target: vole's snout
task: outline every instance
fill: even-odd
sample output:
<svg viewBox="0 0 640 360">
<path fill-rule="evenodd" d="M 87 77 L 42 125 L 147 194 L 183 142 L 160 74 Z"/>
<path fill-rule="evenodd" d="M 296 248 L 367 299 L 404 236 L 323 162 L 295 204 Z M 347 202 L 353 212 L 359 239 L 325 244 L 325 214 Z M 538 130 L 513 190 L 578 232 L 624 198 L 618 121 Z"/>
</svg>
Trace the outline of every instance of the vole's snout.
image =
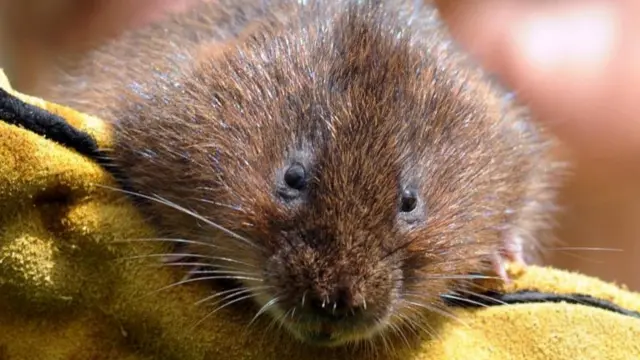
<svg viewBox="0 0 640 360">
<path fill-rule="evenodd" d="M 309 343 L 328 346 L 338 345 L 350 340 L 355 340 L 368 336 L 379 329 L 372 303 L 367 306 L 365 294 L 353 286 L 329 285 L 323 284 L 307 289 L 303 295 L 303 305 L 298 318 L 290 325 L 298 337 Z"/>
<path fill-rule="evenodd" d="M 283 247 L 287 250 L 281 250 L 266 263 L 266 274 L 271 275 L 266 279 L 273 283 L 276 290 L 283 294 L 281 302 L 277 305 L 280 314 L 288 314 L 282 317 L 282 321 L 296 337 L 306 342 L 326 346 L 332 346 L 371 337 L 383 330 L 392 311 L 396 295 L 394 265 L 392 257 L 381 259 L 385 253 L 379 250 L 380 238 L 365 230 L 346 224 L 332 227 L 324 226 L 315 227 L 311 230 L 294 230 L 281 233 Z M 342 226 L 349 227 L 349 233 L 339 233 Z M 295 244 L 295 248 L 286 248 L 290 244 Z"/>
<path fill-rule="evenodd" d="M 366 309 L 366 304 L 362 295 L 358 292 L 345 286 L 341 286 L 333 289 L 327 295 L 323 295 L 321 292 L 315 291 L 307 295 L 308 299 L 305 299 L 305 310 L 316 316 L 324 318 L 328 320 L 338 320 L 346 318 L 352 318 L 360 316 Z"/>
</svg>

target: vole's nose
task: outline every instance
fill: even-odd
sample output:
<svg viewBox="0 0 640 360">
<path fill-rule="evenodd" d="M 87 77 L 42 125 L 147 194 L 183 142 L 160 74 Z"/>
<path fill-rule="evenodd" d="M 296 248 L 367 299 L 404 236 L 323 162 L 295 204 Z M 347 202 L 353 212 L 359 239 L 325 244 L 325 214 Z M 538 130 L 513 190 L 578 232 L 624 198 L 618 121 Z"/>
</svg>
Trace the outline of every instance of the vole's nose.
<svg viewBox="0 0 640 360">
<path fill-rule="evenodd" d="M 317 293 L 309 297 L 307 306 L 308 310 L 319 316 L 336 319 L 339 319 L 347 317 L 356 316 L 364 310 L 366 306 L 364 299 L 361 295 L 354 292 L 346 287 L 337 287 L 334 291 L 327 296 Z"/>
</svg>

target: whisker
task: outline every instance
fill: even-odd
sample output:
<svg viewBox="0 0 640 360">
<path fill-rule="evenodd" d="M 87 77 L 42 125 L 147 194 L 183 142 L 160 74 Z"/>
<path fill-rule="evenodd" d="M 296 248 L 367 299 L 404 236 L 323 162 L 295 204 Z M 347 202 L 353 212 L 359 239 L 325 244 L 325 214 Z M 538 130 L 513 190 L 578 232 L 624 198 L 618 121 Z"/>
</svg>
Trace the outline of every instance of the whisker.
<svg viewBox="0 0 640 360">
<path fill-rule="evenodd" d="M 217 264 L 213 265 L 214 264 L 196 263 L 190 263 L 186 262 L 185 265 L 192 265 L 192 270 L 189 270 L 193 273 L 199 273 L 197 274 L 205 273 L 209 273 L 210 270 L 221 270 L 236 271 L 243 270 L 238 267 L 228 265 L 226 266 Z M 258 276 L 258 272 L 247 272 L 250 274 Z"/>
<path fill-rule="evenodd" d="M 279 317 L 278 318 L 277 325 L 278 323 L 278 330 L 282 330 L 283 322 L 282 320 L 287 318 L 285 317 L 287 317 L 291 311 L 291 309 L 290 308 L 289 310 Z"/>
<path fill-rule="evenodd" d="M 270 308 L 276 304 L 282 298 L 278 297 L 273 297 L 272 299 L 263 305 L 252 319 L 248 324 L 247 327 L 251 326 L 255 321 L 257 319 L 263 314 Z"/>
<path fill-rule="evenodd" d="M 229 302 L 228 302 L 221 306 L 210 312 L 190 328 L 191 329 L 195 328 L 196 327 L 200 324 L 205 321 L 212 316 L 217 312 L 233 304 L 256 296 L 258 294 L 249 294 L 233 300 Z"/>
<path fill-rule="evenodd" d="M 457 289 L 456 292 L 461 292 L 475 296 L 482 299 L 495 302 L 502 305 L 507 305 L 507 303 L 498 299 L 496 299 L 486 295 L 472 291 L 463 289 Z"/>
<path fill-rule="evenodd" d="M 454 275 L 432 276 L 423 277 L 426 279 L 466 279 L 464 280 L 473 279 L 500 279 L 500 277 L 484 275 L 475 275 L 469 274 L 471 275 Z"/>
<path fill-rule="evenodd" d="M 103 185 L 97 184 L 95 186 L 101 187 L 115 191 L 149 200 L 169 207 L 181 212 L 194 218 L 202 221 L 208 225 L 213 227 L 242 242 L 254 248 L 261 249 L 258 245 L 244 237 L 208 219 L 203 216 L 172 202 L 157 195 L 151 196 Z"/>
<path fill-rule="evenodd" d="M 236 288 L 235 291 L 234 291 L 229 294 L 229 292 L 225 291 L 228 295 L 220 299 L 213 303 L 213 305 L 216 305 L 222 303 L 226 300 L 228 300 L 238 296 L 241 295 L 252 292 L 254 290 L 247 288 Z M 202 299 L 193 304 L 195 305 L 199 305 L 210 300 L 223 295 L 222 293 L 218 293 L 218 294 Z"/>
<path fill-rule="evenodd" d="M 250 277 L 236 276 L 209 276 L 207 277 L 187 278 L 155 290 L 147 294 L 142 296 L 141 299 L 171 288 L 189 283 L 200 281 L 216 280 L 220 280 L 224 279 L 229 280 L 229 279 L 234 280 L 248 280 L 262 282 L 262 279 L 254 278 Z"/>
<path fill-rule="evenodd" d="M 239 271 L 231 270 L 195 270 L 190 272 L 192 273 L 190 274 L 224 274 L 235 275 L 258 276 L 258 274 L 250 272 Z"/>
<path fill-rule="evenodd" d="M 443 294 L 440 296 L 447 298 L 464 302 L 475 305 L 481 307 L 488 307 L 488 305 L 475 301 L 470 299 L 449 294 Z"/>
<path fill-rule="evenodd" d="M 200 202 L 201 202 L 210 204 L 222 207 L 229 208 L 229 209 L 243 213 L 246 213 L 246 211 L 235 206 L 229 204 L 225 204 L 214 201 L 209 200 L 199 198 L 201 199 L 193 199 Z"/>
<path fill-rule="evenodd" d="M 412 346 L 411 345 L 408 339 L 405 335 L 401 328 L 397 325 L 393 323 L 389 323 L 388 326 L 392 329 L 394 334 L 402 339 L 407 346 L 408 347 Z"/>
<path fill-rule="evenodd" d="M 236 294 L 245 292 L 249 291 L 248 289 L 244 288 L 231 288 L 233 289 L 225 290 L 220 292 L 216 292 L 212 295 L 199 300 L 192 305 L 198 305 L 202 303 L 213 299 L 217 297 L 232 293 Z"/>
<path fill-rule="evenodd" d="M 609 248 L 589 247 L 558 247 L 554 248 L 549 248 L 544 250 L 555 251 L 599 251 L 618 252 L 624 252 L 624 250 L 619 248 Z"/>
<path fill-rule="evenodd" d="M 382 342 L 384 349 L 385 353 L 389 353 L 389 344 L 388 340 L 384 334 L 385 333 L 381 333 L 379 337 L 379 338 Z M 383 325 L 381 320 L 380 319 L 376 319 L 376 323 L 377 322 L 379 326 L 382 325 Z"/>
<path fill-rule="evenodd" d="M 237 263 L 243 265 L 251 267 L 256 267 L 254 266 L 237 260 L 224 257 L 218 257 L 200 254 L 180 253 L 174 254 L 171 253 L 167 254 L 149 254 L 118 258 L 121 260 L 131 260 L 148 258 L 159 257 L 165 257 L 169 255 L 175 255 L 184 258 L 188 257 L 206 259 L 224 261 L 233 263 Z M 169 262 L 164 265 L 170 264 Z M 212 264 L 208 264 L 211 266 Z"/>
<path fill-rule="evenodd" d="M 452 280 L 458 279 L 463 280 L 492 279 L 499 279 L 501 278 L 496 276 L 480 275 L 475 275 L 469 274 L 471 275 L 438 275 L 436 276 L 432 275 L 418 276 L 414 276 L 403 278 L 406 280 Z"/>
<path fill-rule="evenodd" d="M 215 244 L 198 241 L 176 238 L 134 238 L 136 239 L 114 240 L 113 243 L 123 243 L 146 242 L 166 242 L 184 244 L 200 245 L 217 249 L 221 249 L 230 250 Z"/>
<path fill-rule="evenodd" d="M 266 328 L 266 331 L 264 332 L 269 332 L 274 326 L 275 325 L 280 323 L 281 325 L 281 320 L 284 316 L 284 314 L 283 314 L 277 317 L 271 317 L 270 323 L 269 324 Z"/>
<path fill-rule="evenodd" d="M 194 272 L 201 268 L 199 267 L 193 267 L 182 277 L 181 281 L 184 280 L 191 279 L 189 278 L 194 278 L 195 276 Z"/>
<path fill-rule="evenodd" d="M 171 262 L 169 263 L 151 264 L 150 266 L 158 267 L 173 266 L 184 266 L 203 267 L 212 267 L 215 265 L 211 263 L 190 262 Z M 216 264 L 215 267 L 220 267 L 220 266 Z"/>
<path fill-rule="evenodd" d="M 439 309 L 436 307 L 425 304 L 420 303 L 411 301 L 404 299 L 403 301 L 411 305 L 419 307 L 424 309 L 430 312 L 436 313 L 443 316 L 458 322 L 466 327 L 470 327 L 467 323 L 463 321 L 454 315 L 442 309 Z"/>
<path fill-rule="evenodd" d="M 367 338 L 365 344 L 366 350 L 366 354 L 371 354 L 365 358 L 377 358 L 379 353 L 379 350 L 377 346 L 376 347 L 376 342 L 374 338 Z"/>
<path fill-rule="evenodd" d="M 593 253 L 587 255 L 583 253 L 581 254 L 577 254 L 573 252 L 566 251 L 562 251 L 558 253 L 560 253 L 564 255 L 572 258 L 577 259 L 582 262 L 593 264 L 601 265 L 606 264 L 604 260 L 593 259 Z"/>
<path fill-rule="evenodd" d="M 404 323 L 408 326 L 413 329 L 418 328 L 413 332 L 420 336 L 418 330 L 420 330 L 425 334 L 432 338 L 436 338 L 441 341 L 443 341 L 442 337 L 438 333 L 427 321 L 420 321 L 408 316 L 403 314 L 399 314 L 398 316 L 401 320 Z M 422 324 L 423 324 L 429 328 L 422 327 Z M 419 319 L 421 317 L 416 317 Z"/>
<path fill-rule="evenodd" d="M 210 263 L 190 262 L 170 262 L 172 263 L 152 264 L 148 266 L 157 267 L 168 267 L 172 266 L 177 267 L 191 267 L 190 274 L 199 273 L 207 273 L 197 269 L 204 269 L 202 268 L 211 269 L 223 269 L 235 271 L 239 268 L 232 266 L 224 266 L 217 264 L 214 265 Z M 257 275 L 254 273 L 250 273 L 248 274 Z"/>
</svg>

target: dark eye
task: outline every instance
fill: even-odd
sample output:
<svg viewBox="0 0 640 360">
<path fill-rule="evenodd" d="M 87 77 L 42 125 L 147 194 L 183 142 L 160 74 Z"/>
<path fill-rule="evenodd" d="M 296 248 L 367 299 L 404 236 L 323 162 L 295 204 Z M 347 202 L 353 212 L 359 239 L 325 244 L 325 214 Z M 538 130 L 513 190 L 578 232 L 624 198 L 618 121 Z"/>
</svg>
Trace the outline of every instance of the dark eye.
<svg viewBox="0 0 640 360">
<path fill-rule="evenodd" d="M 417 195 L 415 191 L 411 190 L 404 190 L 402 193 L 400 209 L 403 212 L 411 212 L 416 208 L 418 199 L 417 200 Z"/>
<path fill-rule="evenodd" d="M 287 170 L 284 175 L 284 180 L 287 186 L 293 189 L 298 190 L 302 190 L 306 185 L 306 173 L 305 169 L 302 164 L 296 163 L 292 164 Z"/>
</svg>

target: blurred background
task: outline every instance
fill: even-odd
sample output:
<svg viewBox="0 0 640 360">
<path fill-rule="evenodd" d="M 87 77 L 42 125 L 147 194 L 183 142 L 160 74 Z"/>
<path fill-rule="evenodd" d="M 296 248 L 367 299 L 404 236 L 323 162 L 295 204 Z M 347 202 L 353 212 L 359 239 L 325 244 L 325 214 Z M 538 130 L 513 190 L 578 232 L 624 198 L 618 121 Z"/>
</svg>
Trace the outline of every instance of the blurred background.
<svg viewBox="0 0 640 360">
<path fill-rule="evenodd" d="M 573 163 L 572 174 L 562 189 L 560 199 L 563 210 L 558 219 L 557 234 L 562 243 L 549 250 L 548 259 L 551 265 L 581 272 L 626 285 L 635 290 L 640 290 L 640 220 L 640 155 L 613 156 L 596 152 L 582 153 L 563 148 L 557 151 L 564 156 L 569 156 Z M 179 11 L 187 6 L 192 0 L 0 0 L 0 67 L 4 68 L 16 88 L 22 92 L 36 93 L 36 80 L 47 75 L 53 57 L 62 54 L 81 53 L 91 46 L 118 34 L 126 28 L 140 25 L 158 18 L 169 11 Z M 449 3 L 463 4 L 463 0 Z M 640 44 L 640 33 L 635 38 Z"/>
</svg>

